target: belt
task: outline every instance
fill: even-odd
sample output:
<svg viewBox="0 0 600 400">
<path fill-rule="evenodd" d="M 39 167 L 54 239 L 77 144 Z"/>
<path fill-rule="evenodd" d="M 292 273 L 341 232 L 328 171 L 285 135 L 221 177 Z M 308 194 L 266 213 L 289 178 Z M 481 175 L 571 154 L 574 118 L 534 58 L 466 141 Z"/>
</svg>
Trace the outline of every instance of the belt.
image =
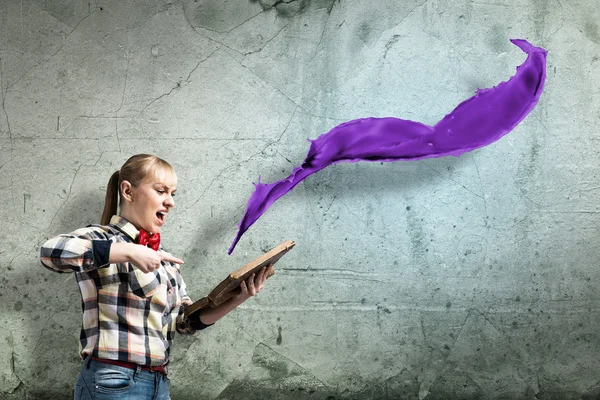
<svg viewBox="0 0 600 400">
<path fill-rule="evenodd" d="M 98 357 L 91 356 L 91 360 L 92 360 L 107 364 L 123 367 L 136 370 L 139 367 L 141 370 L 153 372 L 159 372 L 167 376 L 167 370 L 166 365 L 154 366 L 146 366 L 140 365 L 133 363 L 115 360 L 98 358 Z"/>
</svg>

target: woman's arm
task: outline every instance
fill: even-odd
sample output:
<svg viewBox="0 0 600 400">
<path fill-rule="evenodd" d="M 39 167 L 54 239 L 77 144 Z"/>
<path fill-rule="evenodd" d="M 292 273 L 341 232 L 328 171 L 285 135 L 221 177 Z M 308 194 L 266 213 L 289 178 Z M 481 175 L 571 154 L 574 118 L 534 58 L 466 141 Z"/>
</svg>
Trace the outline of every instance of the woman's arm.
<svg viewBox="0 0 600 400">
<path fill-rule="evenodd" d="M 86 228 L 81 228 L 71 233 L 58 235 L 47 240 L 40 249 L 40 260 L 45 267 L 57 272 L 81 272 L 88 271 L 116 263 L 130 262 L 143 272 L 147 273 L 159 268 L 162 260 L 183 264 L 183 261 L 164 252 L 158 252 L 146 247 L 134 243 L 120 242 L 113 242 L 105 236 L 105 231 L 98 227 L 93 226 Z"/>
<path fill-rule="evenodd" d="M 182 265 L 184 261 L 165 252 L 155 251 L 145 246 L 132 243 L 121 242 L 119 243 L 113 243 L 110 247 L 109 264 L 129 262 L 145 273 L 151 272 L 161 267 L 161 261 L 167 261 Z"/>
<path fill-rule="evenodd" d="M 71 233 L 58 235 L 49 239 L 41 246 L 40 253 L 40 260 L 45 267 L 57 272 L 81 272 L 101 267 L 109 263 L 109 257 L 111 241 L 107 238 L 103 229 L 98 227 L 88 227 L 79 229 Z"/>
</svg>

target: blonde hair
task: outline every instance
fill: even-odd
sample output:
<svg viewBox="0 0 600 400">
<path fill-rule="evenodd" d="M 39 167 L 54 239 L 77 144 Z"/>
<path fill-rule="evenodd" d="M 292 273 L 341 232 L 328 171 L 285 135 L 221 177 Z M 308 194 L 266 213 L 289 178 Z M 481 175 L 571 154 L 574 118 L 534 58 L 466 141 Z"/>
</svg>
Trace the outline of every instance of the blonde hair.
<svg viewBox="0 0 600 400">
<path fill-rule="evenodd" d="M 116 214 L 121 195 L 120 190 L 121 181 L 129 181 L 134 187 L 148 180 L 155 175 L 161 170 L 164 172 L 175 173 L 174 168 L 166 161 L 153 155 L 147 154 L 138 154 L 129 158 L 121 168 L 112 174 L 109 180 L 107 187 L 104 208 L 100 223 L 104 225 L 108 224 L 112 216 Z"/>
</svg>

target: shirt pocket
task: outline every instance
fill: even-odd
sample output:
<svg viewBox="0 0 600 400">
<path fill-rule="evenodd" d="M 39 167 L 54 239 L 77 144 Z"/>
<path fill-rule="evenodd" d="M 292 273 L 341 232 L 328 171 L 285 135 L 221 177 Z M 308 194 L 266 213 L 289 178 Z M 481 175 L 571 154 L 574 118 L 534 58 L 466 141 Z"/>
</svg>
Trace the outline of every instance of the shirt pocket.
<svg viewBox="0 0 600 400">
<path fill-rule="evenodd" d="M 121 263 L 117 264 L 111 264 L 106 268 L 98 269 L 98 293 L 113 293 L 111 294 L 122 293 L 120 287 L 125 284 L 130 292 L 141 298 L 148 298 L 153 296 L 159 290 L 161 283 L 161 279 L 157 270 L 146 274 L 131 264 L 129 263 Z"/>
<path fill-rule="evenodd" d="M 143 272 L 134 266 L 130 266 L 130 270 L 128 274 L 129 287 L 132 293 L 140 297 L 147 298 L 154 296 L 159 291 L 161 284 L 161 277 L 158 270 L 147 273 Z"/>
</svg>

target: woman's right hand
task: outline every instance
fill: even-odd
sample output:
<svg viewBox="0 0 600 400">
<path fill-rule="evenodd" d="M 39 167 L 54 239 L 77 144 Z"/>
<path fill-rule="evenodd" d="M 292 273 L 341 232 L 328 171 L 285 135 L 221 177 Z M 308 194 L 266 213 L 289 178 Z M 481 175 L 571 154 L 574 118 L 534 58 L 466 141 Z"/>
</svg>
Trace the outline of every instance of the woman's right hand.
<svg viewBox="0 0 600 400">
<path fill-rule="evenodd" d="M 161 267 L 161 261 L 167 261 L 179 264 L 184 264 L 183 260 L 163 252 L 154 250 L 145 246 L 137 244 L 134 244 L 130 252 L 128 261 L 143 272 L 146 273 L 152 272 Z"/>
</svg>

